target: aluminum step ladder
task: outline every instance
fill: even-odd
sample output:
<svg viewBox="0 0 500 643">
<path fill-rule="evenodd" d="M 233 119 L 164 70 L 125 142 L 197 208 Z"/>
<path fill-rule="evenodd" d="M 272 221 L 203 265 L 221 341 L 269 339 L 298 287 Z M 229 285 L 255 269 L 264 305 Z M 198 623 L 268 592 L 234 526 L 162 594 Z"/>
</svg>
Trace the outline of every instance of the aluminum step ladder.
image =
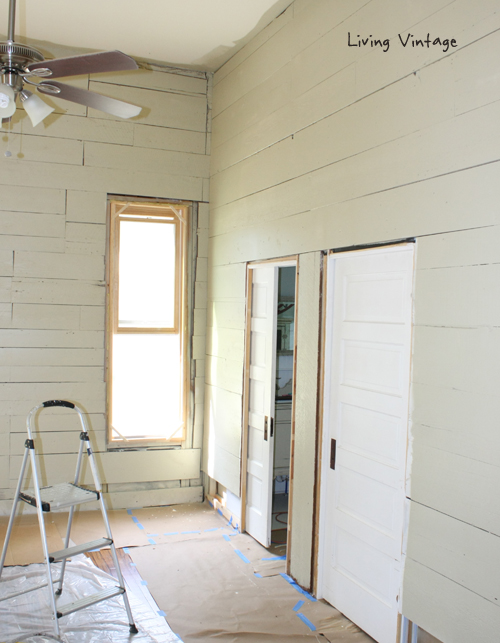
<svg viewBox="0 0 500 643">
<path fill-rule="evenodd" d="M 36 587 L 0 599 L 5 600 L 48 586 L 53 614 L 55 636 L 60 637 L 59 619 L 66 615 L 122 594 L 128 618 L 130 633 L 138 633 L 133 618 L 118 560 L 102 493 L 102 489 L 89 439 L 89 433 L 84 411 L 74 403 L 62 400 L 49 400 L 33 408 L 27 416 L 27 428 L 28 438 L 25 443 L 25 450 L 0 562 L 0 581 L 3 570 L 18 503 L 21 500 L 36 507 L 45 561 L 47 581 Z M 40 487 L 33 435 L 35 415 L 40 409 L 57 406 L 73 409 L 78 413 L 82 428 L 74 483 L 62 483 L 46 487 Z M 119 585 L 113 588 L 109 588 L 71 603 L 57 605 L 56 599 L 62 592 L 67 558 L 102 547 L 110 547 Z M 75 507 L 81 504 L 99 500 L 106 534 L 105 537 L 79 545 L 69 547 L 71 529 Z M 49 554 L 43 513 L 65 508 L 70 508 L 64 545 L 64 549 Z M 79 481 L 85 447 L 94 481 L 95 491 L 79 486 Z M 22 492 L 23 482 L 29 458 L 32 470 L 33 488 Z M 56 562 L 62 563 L 59 577 L 54 580 L 52 566 Z M 55 584 L 59 585 L 54 593 L 53 589 Z"/>
</svg>

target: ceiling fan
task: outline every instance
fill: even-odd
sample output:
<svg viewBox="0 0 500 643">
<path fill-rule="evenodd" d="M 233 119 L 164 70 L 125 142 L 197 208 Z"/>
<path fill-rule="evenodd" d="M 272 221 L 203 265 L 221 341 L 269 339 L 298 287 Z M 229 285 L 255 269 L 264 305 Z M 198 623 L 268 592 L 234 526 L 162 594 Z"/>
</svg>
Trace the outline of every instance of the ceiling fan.
<svg viewBox="0 0 500 643">
<path fill-rule="evenodd" d="M 30 46 L 14 42 L 14 35 L 16 0 L 9 0 L 8 40 L 0 43 L 0 120 L 9 118 L 16 112 L 16 100 L 18 96 L 34 127 L 55 110 L 24 86 L 27 85 L 40 93 L 77 103 L 123 118 L 130 118 L 140 114 L 140 107 L 51 79 L 77 75 L 138 69 L 137 63 L 131 58 L 119 51 L 100 52 L 50 60 L 45 60 L 41 52 Z"/>
</svg>

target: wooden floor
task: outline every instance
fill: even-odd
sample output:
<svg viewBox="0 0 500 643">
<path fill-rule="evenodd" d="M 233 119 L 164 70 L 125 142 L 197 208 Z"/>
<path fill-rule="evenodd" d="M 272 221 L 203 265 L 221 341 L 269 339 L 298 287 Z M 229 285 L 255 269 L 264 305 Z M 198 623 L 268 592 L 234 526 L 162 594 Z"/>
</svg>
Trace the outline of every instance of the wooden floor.
<svg viewBox="0 0 500 643">
<path fill-rule="evenodd" d="M 133 562 L 131 557 L 121 549 L 117 549 L 117 555 L 123 577 L 127 586 L 127 590 L 133 593 L 136 597 L 142 599 L 147 603 L 156 614 L 159 610 L 158 606 L 143 581 Z M 110 549 L 104 549 L 99 551 L 89 552 L 85 554 L 100 569 L 116 578 L 117 577 L 116 570 L 112 557 Z"/>
</svg>

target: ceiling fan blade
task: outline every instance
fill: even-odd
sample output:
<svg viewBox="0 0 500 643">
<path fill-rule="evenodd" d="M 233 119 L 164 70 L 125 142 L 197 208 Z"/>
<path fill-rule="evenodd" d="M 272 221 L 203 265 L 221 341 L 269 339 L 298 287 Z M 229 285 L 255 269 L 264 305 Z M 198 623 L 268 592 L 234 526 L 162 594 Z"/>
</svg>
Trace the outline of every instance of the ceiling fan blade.
<svg viewBox="0 0 500 643">
<path fill-rule="evenodd" d="M 141 107 L 69 85 L 56 81 L 40 82 L 37 86 L 38 91 L 44 94 L 84 105 L 124 119 L 131 118 L 138 115 L 141 111 Z"/>
<path fill-rule="evenodd" d="M 119 51 L 108 51 L 74 56 L 65 58 L 61 58 L 32 63 L 27 66 L 28 70 L 36 73 L 36 69 L 48 69 L 51 73 L 46 75 L 53 78 L 85 74 L 89 74 L 127 70 L 136 70 L 138 67 L 134 59 L 127 55 Z"/>
</svg>

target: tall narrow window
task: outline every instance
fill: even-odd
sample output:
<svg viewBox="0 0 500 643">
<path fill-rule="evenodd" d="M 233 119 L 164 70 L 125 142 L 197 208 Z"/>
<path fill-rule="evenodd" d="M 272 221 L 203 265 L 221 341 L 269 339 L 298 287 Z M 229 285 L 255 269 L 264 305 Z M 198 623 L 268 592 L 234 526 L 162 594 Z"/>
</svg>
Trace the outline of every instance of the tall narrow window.
<svg viewBox="0 0 500 643">
<path fill-rule="evenodd" d="M 183 329 L 185 320 L 184 289 L 186 230 L 188 209 L 186 205 L 168 204 L 131 203 L 112 201 L 110 205 L 110 251 L 108 329 L 108 420 L 111 442 L 126 446 L 157 440 L 180 442 L 184 439 L 185 411 L 185 340 Z"/>
</svg>

